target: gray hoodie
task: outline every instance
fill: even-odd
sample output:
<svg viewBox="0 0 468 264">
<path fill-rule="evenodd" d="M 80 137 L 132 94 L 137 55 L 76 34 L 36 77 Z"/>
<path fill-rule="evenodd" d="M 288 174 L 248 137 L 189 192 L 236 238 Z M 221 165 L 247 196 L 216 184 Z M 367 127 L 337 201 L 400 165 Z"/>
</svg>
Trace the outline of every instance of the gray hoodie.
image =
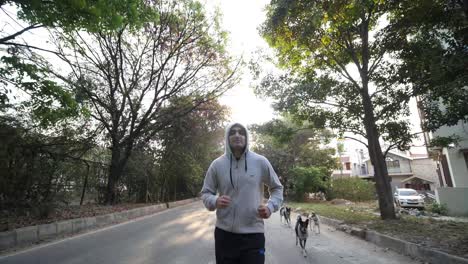
<svg viewBox="0 0 468 264">
<path fill-rule="evenodd" d="M 271 213 L 276 212 L 282 204 L 283 198 L 283 187 L 268 160 L 264 157 L 249 150 L 249 137 L 247 132 L 246 139 L 246 146 L 241 158 L 237 160 L 232 153 L 229 143 L 228 135 L 231 127 L 238 124 L 246 129 L 243 125 L 236 123 L 232 123 L 226 128 L 225 137 L 225 154 L 214 160 L 211 164 L 206 174 L 203 187 L 201 192 L 203 202 L 206 208 L 211 211 L 216 210 L 216 201 L 219 195 L 228 195 L 231 199 L 231 203 L 227 208 L 217 209 L 216 213 L 217 217 L 216 226 L 219 228 L 232 233 L 264 233 L 264 227 L 263 219 L 258 216 L 257 210 L 259 206 L 263 204 L 264 190 L 264 185 L 268 186 L 270 195 L 267 205 Z"/>
</svg>

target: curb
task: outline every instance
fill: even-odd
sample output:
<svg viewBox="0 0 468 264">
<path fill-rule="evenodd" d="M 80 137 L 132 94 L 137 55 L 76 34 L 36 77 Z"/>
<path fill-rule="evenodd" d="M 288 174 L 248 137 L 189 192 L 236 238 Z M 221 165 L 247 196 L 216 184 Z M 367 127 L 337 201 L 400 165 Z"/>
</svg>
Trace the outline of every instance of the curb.
<svg viewBox="0 0 468 264">
<path fill-rule="evenodd" d="M 200 198 L 191 198 L 189 199 L 136 208 L 130 210 L 95 216 L 95 217 L 78 218 L 55 222 L 46 224 L 24 227 L 4 232 L 0 232 L 0 252 L 18 247 L 22 247 L 43 241 L 60 238 L 66 235 L 70 235 L 84 232 L 111 225 L 117 224 L 140 217 L 149 215 L 172 208 L 195 202 L 200 200 Z"/>
<path fill-rule="evenodd" d="M 361 229 L 347 225 L 342 221 L 336 220 L 328 217 L 320 216 L 320 221 L 325 224 L 333 227 L 337 229 L 375 244 L 378 246 L 391 249 L 396 252 L 419 259 L 420 260 L 435 264 L 438 263 L 464 264 L 468 264 L 468 259 L 448 254 L 444 252 L 422 246 L 406 241 L 385 235 L 374 231 Z"/>
</svg>

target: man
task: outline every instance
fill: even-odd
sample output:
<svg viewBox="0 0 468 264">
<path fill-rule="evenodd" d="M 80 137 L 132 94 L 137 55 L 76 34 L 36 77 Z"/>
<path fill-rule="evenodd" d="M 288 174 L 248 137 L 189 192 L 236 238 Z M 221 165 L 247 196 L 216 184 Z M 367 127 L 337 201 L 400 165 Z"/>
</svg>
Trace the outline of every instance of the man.
<svg viewBox="0 0 468 264">
<path fill-rule="evenodd" d="M 247 129 L 238 123 L 227 126 L 225 140 L 225 154 L 213 161 L 206 174 L 203 187 L 201 192 L 203 201 L 206 208 L 211 211 L 216 210 L 215 247 L 217 264 L 237 263 L 248 264 L 262 264 L 265 260 L 265 247 L 264 224 L 263 219 L 266 219 L 281 206 L 283 199 L 283 187 L 268 160 L 264 157 L 249 150 Z M 267 203 L 263 202 L 264 195 L 263 191 L 264 185 L 268 185 L 270 197 Z"/>
</svg>

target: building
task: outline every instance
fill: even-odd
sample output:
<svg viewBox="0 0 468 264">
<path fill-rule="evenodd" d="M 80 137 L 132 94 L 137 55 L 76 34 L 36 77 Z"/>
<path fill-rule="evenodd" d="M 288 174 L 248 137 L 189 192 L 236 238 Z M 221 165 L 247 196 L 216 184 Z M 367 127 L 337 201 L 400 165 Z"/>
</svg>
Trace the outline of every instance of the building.
<svg viewBox="0 0 468 264">
<path fill-rule="evenodd" d="M 353 176 L 355 176 L 352 171 L 351 166 L 350 156 L 342 156 L 338 158 L 340 162 L 340 168 L 333 171 L 332 174 L 332 178 L 336 179 L 341 178 L 345 178 Z"/>
<path fill-rule="evenodd" d="M 437 201 L 442 204 L 446 204 L 450 215 L 468 215 L 468 123 L 461 121 L 455 126 L 448 127 L 444 126 L 433 133 L 427 133 L 426 136 L 428 141 L 436 137 L 449 137 L 454 135 L 458 137 L 460 141 L 456 144 L 446 147 L 434 147 L 429 149 L 437 164 L 438 179 L 440 186 L 435 193 Z"/>
<path fill-rule="evenodd" d="M 352 177 L 358 176 L 363 174 L 367 174 L 367 170 L 362 161 L 365 159 L 364 153 L 363 149 L 356 149 L 350 152 L 348 151 L 344 152 L 338 159 L 340 162 L 340 168 L 333 171 L 332 174 L 332 178 L 334 179 Z"/>
<path fill-rule="evenodd" d="M 396 188 L 412 188 L 421 191 L 433 191 L 440 186 L 437 173 L 437 163 L 427 155 L 427 152 L 418 154 L 407 151 L 392 150 L 387 153 L 386 160 L 387 168 L 391 181 L 392 191 Z M 333 171 L 332 178 L 335 179 L 351 177 L 358 177 L 363 179 L 374 180 L 374 170 L 368 155 L 367 150 L 363 149 L 351 149 L 352 145 L 345 142 L 346 147 L 346 151 L 338 158 L 341 162 L 341 168 Z"/>
<path fill-rule="evenodd" d="M 419 155 L 413 155 L 408 152 L 401 152 L 396 150 L 387 152 L 386 161 L 388 173 L 391 180 L 392 191 L 398 188 L 410 188 L 422 191 L 434 191 L 439 185 L 437 178 L 437 165 L 431 158 L 426 155 L 425 156 Z M 363 160 L 368 174 L 360 174 L 359 177 L 367 179 L 373 179 L 374 175 L 374 169 L 369 158 Z"/>
</svg>

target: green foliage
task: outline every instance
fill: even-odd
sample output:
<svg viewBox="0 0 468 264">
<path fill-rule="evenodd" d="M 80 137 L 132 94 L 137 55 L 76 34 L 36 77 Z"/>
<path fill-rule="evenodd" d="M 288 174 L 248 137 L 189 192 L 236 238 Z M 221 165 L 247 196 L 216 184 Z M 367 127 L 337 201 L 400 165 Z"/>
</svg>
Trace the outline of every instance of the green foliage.
<svg viewBox="0 0 468 264">
<path fill-rule="evenodd" d="M 467 107 L 466 34 L 466 18 L 461 12 L 461 3 L 447 5 L 447 1 L 389 1 L 369 0 L 339 1 L 273 0 L 267 8 L 267 18 L 261 29 L 261 33 L 268 43 L 276 52 L 276 64 L 284 69 L 282 74 L 265 74 L 256 89 L 257 94 L 274 99 L 276 109 L 289 113 L 316 126 L 335 129 L 341 134 L 348 132 L 364 137 L 374 168 L 382 219 L 395 219 L 387 168 L 383 154 L 394 148 L 407 151 L 416 135 L 411 133 L 409 102 L 415 95 L 422 99 L 422 105 L 426 112 L 426 118 L 436 120 L 426 124 L 426 129 L 433 130 L 443 124 L 455 124 L 466 117 Z M 447 108 L 440 110 L 438 102 L 439 97 Z M 386 150 L 380 144 L 382 140 L 389 144 Z"/>
<path fill-rule="evenodd" d="M 216 101 L 211 101 L 203 104 L 198 107 L 192 112 L 185 116 L 172 121 L 170 129 L 165 130 L 160 132 L 158 136 L 161 147 L 159 151 L 158 165 L 160 171 L 158 176 L 159 188 L 163 188 L 163 195 L 160 199 L 166 201 L 186 198 L 196 196 L 202 187 L 205 171 L 213 160 L 222 154 L 222 145 L 224 137 L 224 128 L 223 124 L 226 120 L 227 110 Z M 181 107 L 191 101 L 186 98 L 179 98 L 173 102 L 174 106 Z"/>
<path fill-rule="evenodd" d="M 47 27 L 54 28 L 60 28 L 67 31 L 72 30 L 84 30 L 94 32 L 99 32 L 118 29 L 125 25 L 131 25 L 135 27 L 141 27 L 146 20 L 154 17 L 154 13 L 151 6 L 145 1 L 139 0 L 87 0 L 55 1 L 33 0 L 31 1 L 7 0 L 6 3 L 12 3 L 17 5 L 18 9 L 18 17 L 32 24 L 41 24 Z"/>
<path fill-rule="evenodd" d="M 419 104 L 425 115 L 423 122 L 424 129 L 433 131 L 444 125 L 452 126 L 457 124 L 460 120 L 468 120 L 468 91 L 465 87 L 468 83 L 468 75 L 466 62 L 468 57 L 468 17 L 467 6 L 460 1 L 432 0 L 417 0 L 415 1 L 395 2 L 389 13 L 388 20 L 388 25 L 381 35 L 383 47 L 394 52 L 395 58 L 401 61 L 400 66 L 396 73 L 400 83 L 412 83 L 413 95 L 419 95 Z"/>
<path fill-rule="evenodd" d="M 359 178 L 353 177 L 349 177 L 351 178 L 346 178 L 336 179 L 332 181 L 329 193 L 335 198 L 339 198 L 357 202 L 375 200 L 375 188 L 374 183 Z"/>
<path fill-rule="evenodd" d="M 307 212 L 314 211 L 320 216 L 328 217 L 334 219 L 343 221 L 348 224 L 353 224 L 368 223 L 374 221 L 378 221 L 378 217 L 371 212 L 375 210 L 375 205 L 370 206 L 369 204 L 361 203 L 363 204 L 341 205 L 334 205 L 327 202 L 325 203 L 288 203 L 294 208 L 300 208 Z"/>
<path fill-rule="evenodd" d="M 362 1 L 340 2 L 318 1 L 294 1 L 278 0 L 271 3 L 267 10 L 267 19 L 260 31 L 270 46 L 276 49 L 277 63 L 287 72 L 279 77 L 275 74 L 264 75 L 256 90 L 257 94 L 275 99 L 275 108 L 292 114 L 300 119 L 306 120 L 318 127 L 336 128 L 340 133 L 349 132 L 368 137 L 365 126 L 376 126 L 379 135 L 393 147 L 406 150 L 414 137 L 410 134 L 408 103 L 412 95 L 408 85 L 400 83 L 394 75 L 396 66 L 383 60 L 384 55 L 391 53 L 381 47 L 381 39 L 372 40 L 368 38 L 369 31 L 380 32 L 377 23 L 390 8 L 388 3 L 380 1 Z M 364 123 L 365 118 L 372 115 L 376 124 Z M 364 108 L 366 100 L 370 100 L 372 112 Z M 377 91 L 373 92 L 369 89 L 369 84 L 374 84 Z M 353 68 L 360 74 L 349 74 Z"/>
<path fill-rule="evenodd" d="M 460 136 L 456 135 L 450 135 L 452 136 L 440 137 L 442 136 L 437 136 L 431 139 L 430 144 L 429 142 L 429 147 L 441 147 L 439 148 L 454 146 L 458 145 L 461 139 Z"/>
<path fill-rule="evenodd" d="M 96 201 L 103 201 L 103 193 L 109 189 L 115 201 L 153 201 L 193 197 L 198 193 L 203 179 L 203 171 L 217 154 L 219 129 L 225 114 L 225 109 L 212 101 L 237 81 L 231 59 L 226 52 L 226 32 L 220 28 L 219 14 L 209 18 L 200 2 L 189 0 L 175 1 L 103 0 L 44 1 L 40 0 L 26 1 L 0 1 L 0 9 L 14 3 L 18 11 L 17 17 L 29 25 L 24 30 L 12 33 L 0 31 L 0 45 L 7 50 L 0 63 L 0 110 L 17 114 L 20 121 L 29 124 L 38 122 L 41 130 L 28 131 L 13 139 L 8 137 L 7 152 L 12 151 L 8 157 L 14 168 L 9 168 L 7 177 L 0 177 L 2 191 L 0 198 L 1 205 L 25 201 L 39 204 L 40 212 L 48 212 L 50 199 L 62 197 L 68 202 L 82 191 L 91 192 Z M 100 142 L 109 150 L 100 152 L 95 148 L 100 161 L 94 162 L 68 152 L 72 145 L 82 143 L 75 134 L 58 130 L 67 125 L 79 135 L 91 134 L 99 136 Z M 44 26 L 51 34 L 51 43 L 16 42 L 22 33 Z M 19 105 L 13 95 L 27 93 L 32 98 Z M 59 57 L 65 65 L 50 65 L 47 55 Z M 82 123 L 80 114 L 94 119 L 93 127 Z M 34 158 L 24 157 L 30 152 L 34 153 Z M 15 161 L 17 152 L 25 154 L 19 158 Z M 45 166 L 43 173 L 37 166 Z M 49 179 L 53 184 L 43 185 Z M 20 181 L 29 181 L 20 187 Z M 26 119 L 31 114 L 35 120 Z M 32 193 L 39 189 L 41 194 Z M 30 144 L 29 137 L 35 138 Z M 109 160 L 113 166 L 109 169 Z"/>
<path fill-rule="evenodd" d="M 329 171 L 325 168 L 309 167 L 296 167 L 290 170 L 290 177 L 292 178 L 293 188 L 292 194 L 295 198 L 296 201 L 300 201 L 304 199 L 304 195 L 308 193 L 315 193 L 320 191 L 324 191 L 329 183 L 330 177 Z"/>
<path fill-rule="evenodd" d="M 155 150 L 148 146 L 138 146 L 132 153 L 129 159 L 128 163 L 123 172 L 121 184 L 127 187 L 127 192 L 122 194 L 119 200 L 127 202 L 135 202 L 139 203 L 144 202 L 158 202 L 158 184 L 157 180 L 159 173 L 157 154 Z"/>
<path fill-rule="evenodd" d="M 147 21 L 142 28 L 123 27 L 116 30 L 96 33 L 88 33 L 77 30 L 69 31 L 56 31 L 57 46 L 62 59 L 72 71 L 66 75 L 57 69 L 50 69 L 54 74 L 76 90 L 90 110 L 92 118 L 105 128 L 106 139 L 112 150 L 112 163 L 108 181 L 109 185 L 117 184 L 134 147 L 138 144 L 145 144 L 166 128 L 170 128 L 174 121 L 185 116 L 205 102 L 215 98 L 234 85 L 237 81 L 231 57 L 224 51 L 225 41 L 222 30 L 216 27 L 216 22 L 210 20 L 215 18 L 208 17 L 200 4 L 192 0 L 176 1 L 169 0 L 158 3 L 154 10 L 157 14 L 158 19 Z M 112 203 L 115 196 L 113 187 L 109 186 L 108 191 L 107 203 Z M 177 98 L 184 98 L 191 101 L 186 104 L 174 105 Z M 69 48 L 74 52 L 66 52 Z"/>
<path fill-rule="evenodd" d="M 298 166 L 303 167 L 313 167 L 329 171 L 327 175 L 331 175 L 332 170 L 337 167 L 337 161 L 333 156 L 336 151 L 332 148 L 323 147 L 323 144 L 327 144 L 332 136 L 330 131 L 315 128 L 311 125 L 305 122 L 293 121 L 290 116 L 284 116 L 284 118 L 271 121 L 261 125 L 255 125 L 251 127 L 256 145 L 254 146 L 254 150 L 268 158 L 276 172 L 279 176 L 282 183 L 285 188 L 284 192 L 286 197 L 295 192 L 293 182 L 293 178 L 290 174 L 290 169 Z"/>
<path fill-rule="evenodd" d="M 78 196 L 75 193 L 81 194 L 82 180 L 85 165 L 81 160 L 90 150 L 93 146 L 93 140 L 84 129 L 71 127 L 48 131 L 48 134 L 40 133 L 33 129 L 24 127 L 16 121 L 8 120 L 2 117 L 0 123 L 0 210 L 7 210 L 21 208 L 33 208 L 37 206 L 37 215 L 45 218 L 53 206 L 63 203 L 67 203 Z"/>
<path fill-rule="evenodd" d="M 43 69 L 34 64 L 29 63 L 17 56 L 1 56 L 0 63 L 4 66 L 0 68 L 0 85 L 15 84 L 15 87 L 26 93 L 29 99 L 21 103 L 21 105 L 17 106 L 18 110 L 25 110 L 26 113 L 31 113 L 33 120 L 38 121 L 39 125 L 43 127 L 49 127 L 54 125 L 61 120 L 73 117 L 78 117 L 81 113 L 86 113 L 86 109 L 82 108 L 75 99 L 73 91 L 48 78 L 48 74 L 47 69 Z M 8 97 L 5 93 L 5 99 L 4 104 L 8 103 Z"/>
<path fill-rule="evenodd" d="M 428 205 L 427 208 L 430 212 L 436 213 L 442 215 L 447 215 L 448 211 L 447 205 L 445 204 L 440 204 L 434 201 L 434 202 Z"/>
<path fill-rule="evenodd" d="M 141 0 L 122 1 L 118 0 L 91 0 L 51 1 L 35 0 L 29 1 L 8 0 L 0 2 L 0 7 L 4 13 L 10 12 L 2 9 L 10 3 L 17 11 L 16 17 L 11 17 L 10 23 L 28 24 L 23 29 L 16 32 L 0 31 L 0 45 L 5 46 L 9 54 L 0 57 L 0 109 L 13 109 L 29 115 L 43 127 L 50 127 L 63 120 L 84 114 L 88 116 L 88 111 L 80 106 L 80 102 L 76 100 L 73 89 L 56 79 L 50 71 L 50 67 L 38 52 L 46 52 L 50 55 L 57 55 L 56 51 L 45 48 L 49 46 L 48 42 L 39 44 L 37 40 L 22 42 L 16 40 L 24 33 L 43 27 L 47 28 L 53 32 L 55 30 L 69 32 L 76 30 L 90 32 L 105 32 L 114 31 L 126 27 L 133 29 L 141 28 L 145 22 L 156 19 L 154 8 L 146 2 Z M 21 97 L 24 92 L 31 98 L 20 105 L 11 102 L 16 96 Z"/>
</svg>

